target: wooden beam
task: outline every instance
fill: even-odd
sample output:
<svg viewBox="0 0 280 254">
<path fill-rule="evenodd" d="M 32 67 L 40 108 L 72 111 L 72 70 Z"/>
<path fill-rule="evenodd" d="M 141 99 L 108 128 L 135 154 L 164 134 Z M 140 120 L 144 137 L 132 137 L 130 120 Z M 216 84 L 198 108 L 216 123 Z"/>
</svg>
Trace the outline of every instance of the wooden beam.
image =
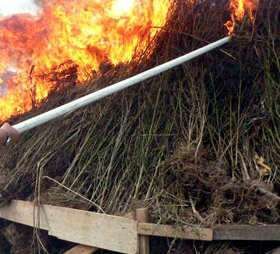
<svg viewBox="0 0 280 254">
<path fill-rule="evenodd" d="M 88 246 L 76 245 L 78 246 L 76 246 L 65 252 L 63 253 L 66 254 L 92 254 L 99 250 L 100 249 Z"/>
<path fill-rule="evenodd" d="M 268 254 L 280 254 L 280 247 L 278 248 L 273 250 L 267 253 Z"/>
<path fill-rule="evenodd" d="M 280 225 L 259 225 L 261 226 L 255 225 L 222 225 L 220 226 L 216 226 L 214 229 L 214 240 L 225 240 L 258 241 L 280 241 Z"/>
<path fill-rule="evenodd" d="M 194 240 L 211 241 L 213 240 L 213 233 L 212 229 L 198 227 L 192 226 L 193 227 L 187 226 L 180 226 L 160 225 L 148 223 L 139 223 L 138 226 L 138 234 L 142 235 L 151 236 L 155 236 L 164 237 Z"/>
<path fill-rule="evenodd" d="M 18 223 L 30 226 L 36 226 L 41 229 L 48 231 L 49 235 L 71 242 L 103 249 L 124 253 L 137 253 L 138 245 L 137 222 L 133 220 L 120 217 L 107 215 L 67 208 L 45 205 L 37 207 L 32 202 L 16 201 L 12 201 L 10 205 L 0 209 L 0 218 L 6 219 Z M 36 216 L 40 219 L 40 223 L 34 223 L 34 219 Z"/>
<path fill-rule="evenodd" d="M 140 235 L 138 239 L 139 239 L 139 254 L 150 254 L 150 245 L 149 236 L 146 236 Z M 138 223 L 148 223 L 149 221 L 149 212 L 148 208 L 138 208 L 140 209 L 136 209 L 136 219 Z"/>
</svg>

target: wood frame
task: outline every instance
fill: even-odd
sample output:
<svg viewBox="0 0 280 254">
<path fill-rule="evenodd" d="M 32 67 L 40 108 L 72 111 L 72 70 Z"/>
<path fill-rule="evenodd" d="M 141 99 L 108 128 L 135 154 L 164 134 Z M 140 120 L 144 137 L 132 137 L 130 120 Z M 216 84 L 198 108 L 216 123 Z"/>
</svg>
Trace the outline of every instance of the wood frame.
<svg viewBox="0 0 280 254">
<path fill-rule="evenodd" d="M 148 213 L 147 209 L 138 209 L 134 215 L 130 213 L 122 217 L 96 213 L 69 208 L 47 205 L 42 205 L 38 206 L 31 202 L 13 200 L 10 205 L 0 209 L 0 218 L 14 222 L 48 231 L 49 235 L 56 237 L 60 239 L 79 244 L 64 254 L 74 254 L 79 253 L 90 254 L 96 252 L 99 248 L 122 253 L 137 254 L 145 254 L 149 253 L 149 237 L 153 236 L 193 240 L 210 241 L 219 240 L 274 241 L 280 241 L 280 225 L 263 225 L 259 226 L 241 225 L 226 225 L 216 226 L 212 228 L 205 228 L 198 226 L 179 226 L 163 225 L 148 223 Z"/>
</svg>

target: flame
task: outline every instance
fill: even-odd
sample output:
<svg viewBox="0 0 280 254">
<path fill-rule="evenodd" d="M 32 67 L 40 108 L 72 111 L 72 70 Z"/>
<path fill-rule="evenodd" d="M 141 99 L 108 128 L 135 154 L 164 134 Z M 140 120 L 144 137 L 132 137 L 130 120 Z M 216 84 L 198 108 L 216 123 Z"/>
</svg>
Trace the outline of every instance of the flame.
<svg viewBox="0 0 280 254">
<path fill-rule="evenodd" d="M 253 23 L 254 19 L 254 14 L 256 10 L 258 2 L 258 0 L 231 0 L 230 2 L 231 20 L 226 23 L 225 26 L 226 26 L 228 30 L 230 35 L 233 34 L 237 23 L 238 23 L 242 22 L 245 16 L 248 15 L 249 18 Z"/>
<path fill-rule="evenodd" d="M 108 62 L 114 65 L 121 63 L 127 63 L 147 48 L 153 49 L 153 39 L 158 31 L 166 22 L 171 0 L 58 0 L 44 0 L 39 16 L 23 15 L 18 15 L 0 19 L 0 121 L 4 121 L 13 116 L 21 114 L 31 110 L 35 106 L 39 105 L 55 89 L 59 88 L 59 84 L 64 83 L 82 83 L 88 79 L 94 71 L 98 71 L 102 63 Z"/>
</svg>

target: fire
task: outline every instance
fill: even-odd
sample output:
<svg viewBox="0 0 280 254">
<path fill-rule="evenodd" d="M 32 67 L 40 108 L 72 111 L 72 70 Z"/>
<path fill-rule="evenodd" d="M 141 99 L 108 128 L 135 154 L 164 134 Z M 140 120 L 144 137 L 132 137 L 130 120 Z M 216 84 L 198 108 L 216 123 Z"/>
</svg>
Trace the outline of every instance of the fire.
<svg viewBox="0 0 280 254">
<path fill-rule="evenodd" d="M 132 0 L 120 0 L 116 1 L 113 5 L 112 10 L 113 15 L 117 15 L 116 14 L 120 16 L 126 15 L 133 7 L 134 1 Z"/>
<path fill-rule="evenodd" d="M 171 4 L 175 0 L 45 0 L 41 0 L 42 8 L 37 16 L 25 15 L 18 15 L 0 19 L 0 122 L 29 111 L 43 102 L 52 91 L 64 87 L 68 84 L 83 84 L 87 79 L 91 78 L 94 71 L 98 72 L 102 63 L 109 63 L 115 65 L 122 63 L 128 63 L 142 54 L 148 48 L 150 53 L 153 48 L 153 39 L 161 27 L 165 25 Z M 253 21 L 258 0 L 230 0 L 231 20 L 225 24 L 230 34 L 234 32 L 236 24 L 241 22 L 246 15 Z M 194 5 L 195 0 L 189 0 Z"/>
<path fill-rule="evenodd" d="M 147 48 L 153 49 L 153 39 L 158 31 L 166 22 L 170 5 L 172 0 L 59 0 L 48 0 L 42 2 L 42 8 L 39 16 L 23 15 L 18 15 L 0 19 L 0 121 L 4 121 L 13 116 L 21 114 L 31 110 L 35 106 L 39 105 L 55 89 L 59 89 L 58 80 L 70 81 L 81 84 L 92 76 L 93 71 L 98 71 L 102 63 L 108 62 L 114 65 L 121 63 L 127 63 L 131 61 Z"/>
<path fill-rule="evenodd" d="M 256 10 L 258 2 L 258 0 L 231 0 L 230 3 L 231 17 L 231 21 L 228 21 L 225 25 L 227 28 L 229 32 L 229 34 L 233 34 L 236 24 L 242 21 L 246 14 L 252 22 L 254 19 L 254 14 Z"/>
</svg>

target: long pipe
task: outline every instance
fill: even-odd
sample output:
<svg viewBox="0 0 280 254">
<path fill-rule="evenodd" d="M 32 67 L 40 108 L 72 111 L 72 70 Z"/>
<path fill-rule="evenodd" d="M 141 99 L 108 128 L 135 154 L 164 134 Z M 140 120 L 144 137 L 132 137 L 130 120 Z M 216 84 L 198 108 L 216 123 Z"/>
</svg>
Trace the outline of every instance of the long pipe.
<svg viewBox="0 0 280 254">
<path fill-rule="evenodd" d="M 112 85 L 90 94 L 75 100 L 66 104 L 44 113 L 17 124 L 13 126 L 19 133 L 23 133 L 36 127 L 48 122 L 52 120 L 63 116 L 68 113 L 70 113 L 90 104 L 110 95 L 116 93 L 136 84 L 160 74 L 166 71 L 191 60 L 206 53 L 224 45 L 232 40 L 230 36 L 219 40 L 206 46 L 175 59 L 141 73 L 122 81 Z"/>
</svg>

